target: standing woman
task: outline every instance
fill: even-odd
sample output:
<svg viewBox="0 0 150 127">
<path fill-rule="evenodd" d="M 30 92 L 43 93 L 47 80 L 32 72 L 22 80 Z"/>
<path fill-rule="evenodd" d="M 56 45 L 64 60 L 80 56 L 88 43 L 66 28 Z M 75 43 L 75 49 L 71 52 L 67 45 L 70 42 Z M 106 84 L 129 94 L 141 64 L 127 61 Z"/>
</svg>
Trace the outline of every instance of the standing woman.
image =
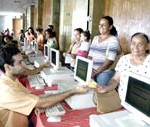
<svg viewBox="0 0 150 127">
<path fill-rule="evenodd" d="M 100 34 L 94 37 L 94 38 L 90 47 L 90 52 L 89 50 L 88 58 L 93 59 L 93 64 L 92 79 L 93 77 L 95 81 L 102 85 L 106 85 L 108 82 L 112 77 L 114 73 L 114 70 L 111 70 L 109 69 L 114 62 L 116 58 L 117 54 L 120 49 L 119 42 L 116 36 L 117 36 L 117 32 L 115 27 L 113 25 L 113 21 L 112 17 L 108 16 L 103 16 L 105 17 L 102 17 L 99 23 L 99 30 Z"/>
<path fill-rule="evenodd" d="M 69 48 L 66 53 L 74 55 L 76 55 L 77 52 L 79 47 L 80 47 L 81 43 L 81 34 L 83 31 L 83 29 L 81 28 L 77 28 L 75 29 L 74 30 L 74 42 L 72 43 L 71 44 Z"/>
<path fill-rule="evenodd" d="M 24 42 L 25 34 L 24 35 L 24 30 L 22 28 L 19 33 L 19 41 Z"/>
<path fill-rule="evenodd" d="M 88 55 L 90 44 L 90 33 L 87 29 L 87 31 L 83 31 L 81 34 L 81 42 L 82 40 L 81 45 L 78 49 L 77 56 L 87 57 Z"/>
<path fill-rule="evenodd" d="M 51 29 L 46 29 L 45 32 L 45 36 L 46 44 L 47 44 L 52 48 L 58 49 L 58 43 L 56 37 L 53 36 L 53 33 Z"/>
<path fill-rule="evenodd" d="M 75 30 L 74 28 L 73 36 L 74 34 L 74 38 L 72 39 L 74 39 L 70 46 L 69 47 L 66 53 L 64 51 L 63 55 L 64 57 L 68 54 L 70 54 L 72 58 L 70 65 L 72 67 L 74 67 L 75 63 L 75 59 L 79 48 L 81 45 L 81 34 L 83 31 L 83 29 L 81 28 L 76 28 Z"/>
<path fill-rule="evenodd" d="M 33 27 L 29 27 L 28 30 L 26 37 L 29 42 L 33 41 L 36 37 L 36 35 L 34 31 Z"/>
<path fill-rule="evenodd" d="M 44 50 L 44 42 L 43 29 L 42 28 L 38 28 L 36 29 L 37 37 L 38 49 L 42 51 Z"/>
</svg>

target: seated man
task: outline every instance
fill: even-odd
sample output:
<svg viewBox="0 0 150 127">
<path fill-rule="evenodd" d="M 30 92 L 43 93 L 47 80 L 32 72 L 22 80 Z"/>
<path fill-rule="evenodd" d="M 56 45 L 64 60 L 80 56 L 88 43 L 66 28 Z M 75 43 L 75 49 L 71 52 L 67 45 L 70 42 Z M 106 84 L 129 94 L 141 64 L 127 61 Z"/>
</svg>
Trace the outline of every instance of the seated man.
<svg viewBox="0 0 150 127">
<path fill-rule="evenodd" d="M 45 68 L 50 67 L 50 63 L 46 62 L 48 63 L 45 63 L 39 67 L 37 68 L 31 69 L 27 68 L 25 63 L 23 62 L 22 61 L 23 69 L 21 76 L 35 75 L 39 73 L 40 73 L 41 69 L 42 71 L 44 67 Z M 23 54 L 22 54 L 24 59 L 27 59 L 28 56 Z M 14 47 L 18 48 L 18 47 L 11 44 L 10 43 L 9 47 Z M 3 73 L 0 69 L 0 75 L 1 77 L 1 73 L 2 75 Z M 6 47 L 6 46 L 5 45 L 5 47 Z M 7 47 L 8 47 L 8 46 L 7 45 Z"/>
<path fill-rule="evenodd" d="M 62 101 L 68 97 L 75 94 L 79 94 L 84 93 L 88 91 L 88 87 L 78 87 L 69 91 L 62 93 L 45 97 L 37 96 L 32 94 L 25 88 L 23 86 L 17 79 L 18 75 L 22 74 L 23 68 L 22 64 L 23 58 L 19 50 L 15 47 L 6 47 L 0 49 L 0 68 L 3 72 L 3 73 L 0 77 L 0 98 L 1 96 L 0 103 L 0 127 L 8 126 L 9 127 L 27 127 L 28 122 L 27 119 L 27 115 L 28 117 L 34 108 L 44 109 L 57 103 Z M 15 125 L 18 117 L 21 118 L 22 116 L 22 123 L 18 122 L 22 125 Z"/>
</svg>

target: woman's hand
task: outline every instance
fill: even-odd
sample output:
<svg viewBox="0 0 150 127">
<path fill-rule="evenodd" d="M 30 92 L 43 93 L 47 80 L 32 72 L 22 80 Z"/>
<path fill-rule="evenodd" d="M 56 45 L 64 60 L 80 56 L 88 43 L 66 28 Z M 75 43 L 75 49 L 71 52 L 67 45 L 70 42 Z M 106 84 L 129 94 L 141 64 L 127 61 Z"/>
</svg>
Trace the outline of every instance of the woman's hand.
<svg viewBox="0 0 150 127">
<path fill-rule="evenodd" d="M 97 89 L 96 87 L 95 91 L 100 93 L 104 93 L 108 92 L 107 87 L 108 86 L 97 85 Z"/>
<path fill-rule="evenodd" d="M 48 62 L 47 62 L 41 66 L 43 66 L 43 68 L 50 67 L 50 63 Z"/>
<path fill-rule="evenodd" d="M 64 51 L 63 54 L 64 58 L 66 55 L 66 53 Z"/>
<path fill-rule="evenodd" d="M 76 58 L 76 55 L 75 54 L 71 54 L 71 58 L 74 59 Z"/>
<path fill-rule="evenodd" d="M 92 76 L 90 77 L 94 78 L 98 73 L 98 71 L 97 70 L 93 70 L 92 72 Z"/>
</svg>

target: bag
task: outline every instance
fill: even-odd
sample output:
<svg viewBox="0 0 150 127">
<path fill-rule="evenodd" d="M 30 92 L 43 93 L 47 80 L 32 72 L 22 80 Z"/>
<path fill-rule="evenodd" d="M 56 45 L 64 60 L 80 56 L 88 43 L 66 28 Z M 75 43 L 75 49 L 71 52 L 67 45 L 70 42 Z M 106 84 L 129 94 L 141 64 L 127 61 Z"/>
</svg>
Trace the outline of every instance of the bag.
<svg viewBox="0 0 150 127">
<path fill-rule="evenodd" d="M 36 127 L 45 127 L 42 122 L 40 116 L 40 114 L 38 114 L 37 117 Z"/>
<path fill-rule="evenodd" d="M 96 92 L 95 95 L 94 101 L 96 102 L 97 106 L 97 111 L 101 113 L 105 113 L 109 112 L 114 111 L 121 108 L 122 107 L 121 105 L 121 101 L 119 96 L 117 92 L 115 91 L 117 90 L 114 90 L 110 91 L 106 93 L 100 93 Z"/>
</svg>

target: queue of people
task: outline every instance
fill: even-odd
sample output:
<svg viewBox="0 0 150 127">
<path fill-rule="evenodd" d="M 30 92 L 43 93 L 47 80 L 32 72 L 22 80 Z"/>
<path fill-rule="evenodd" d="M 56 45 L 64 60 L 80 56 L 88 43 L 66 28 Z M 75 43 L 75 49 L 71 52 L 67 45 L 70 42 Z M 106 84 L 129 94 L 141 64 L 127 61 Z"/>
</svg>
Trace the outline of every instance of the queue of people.
<svg viewBox="0 0 150 127">
<path fill-rule="evenodd" d="M 76 56 L 86 57 L 93 60 L 93 66 L 92 77 L 98 84 L 94 91 L 97 93 L 104 93 L 113 90 L 117 88 L 121 99 L 122 99 L 123 88 L 124 84 L 124 78 L 130 71 L 137 73 L 150 78 L 150 69 L 149 62 L 150 64 L 149 46 L 149 39 L 146 34 L 137 32 L 131 36 L 130 50 L 131 50 L 130 54 L 125 55 L 121 56 L 115 68 L 110 69 L 113 64 L 116 60 L 118 53 L 121 49 L 118 38 L 117 30 L 113 24 L 113 19 L 109 16 L 105 16 L 100 19 L 98 27 L 99 29 L 99 35 L 96 35 L 91 42 L 90 37 L 90 31 L 85 31 L 81 28 L 74 29 L 74 40 L 69 47 L 67 51 L 63 53 L 64 57 L 68 54 L 70 54 L 74 63 Z M 67 92 L 62 93 L 54 95 L 50 95 L 46 97 L 37 96 L 30 93 L 18 80 L 18 76 L 23 75 L 33 75 L 41 71 L 45 67 L 49 67 L 48 63 L 32 71 L 23 67 L 23 57 L 18 47 L 14 46 L 3 46 L 0 50 L 0 68 L 3 73 L 0 77 L 0 97 L 1 95 L 0 104 L 0 126 L 8 125 L 13 123 L 17 127 L 21 126 L 26 127 L 28 126 L 28 117 L 34 109 L 39 110 L 44 109 L 49 106 L 52 106 L 57 103 L 62 101 L 68 97 L 77 94 L 82 94 L 86 93 L 89 89 L 88 87 L 79 87 L 74 89 Z M 44 39 L 43 29 L 40 28 L 36 29 L 37 35 L 31 26 L 25 34 L 21 29 L 20 34 L 20 42 L 25 36 L 30 41 L 36 39 L 40 46 L 39 50 L 43 50 L 43 45 L 47 44 L 54 48 L 59 49 L 59 45 L 56 36 L 56 31 L 49 26 L 45 31 L 45 37 Z M 14 121 L 18 118 L 21 119 L 21 125 L 20 125 Z"/>
<path fill-rule="evenodd" d="M 19 40 L 20 42 L 24 42 L 26 40 L 28 42 L 30 43 L 28 44 L 33 43 L 31 42 L 35 40 L 37 41 L 39 50 L 43 51 L 44 49 L 44 44 L 47 44 L 54 48 L 59 49 L 59 44 L 57 39 L 56 38 L 56 31 L 54 30 L 54 26 L 52 25 L 48 25 L 48 27 L 44 32 L 43 28 L 36 28 L 36 29 L 35 31 L 33 27 L 29 27 L 25 33 L 24 30 L 20 30 L 19 36 Z"/>
</svg>

